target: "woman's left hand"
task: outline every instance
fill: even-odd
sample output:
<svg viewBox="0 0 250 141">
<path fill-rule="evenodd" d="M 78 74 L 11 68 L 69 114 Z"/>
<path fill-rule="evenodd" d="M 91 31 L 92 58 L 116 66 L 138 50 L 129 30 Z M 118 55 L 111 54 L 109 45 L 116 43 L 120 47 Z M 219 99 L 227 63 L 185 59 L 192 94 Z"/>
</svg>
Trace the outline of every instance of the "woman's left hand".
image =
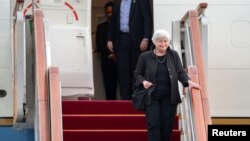
<svg viewBox="0 0 250 141">
<path fill-rule="evenodd" d="M 190 80 L 188 80 L 189 85 L 189 89 L 195 88 L 201 90 L 201 88 L 199 84 L 194 82 Z"/>
</svg>

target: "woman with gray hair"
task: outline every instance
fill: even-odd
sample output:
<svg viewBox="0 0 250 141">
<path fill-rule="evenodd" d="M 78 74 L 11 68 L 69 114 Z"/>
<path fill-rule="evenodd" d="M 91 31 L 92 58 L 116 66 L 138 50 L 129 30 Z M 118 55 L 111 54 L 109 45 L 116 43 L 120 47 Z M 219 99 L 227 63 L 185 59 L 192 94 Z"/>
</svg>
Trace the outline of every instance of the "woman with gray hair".
<svg viewBox="0 0 250 141">
<path fill-rule="evenodd" d="M 169 46 L 171 36 L 168 31 L 164 30 L 156 30 L 153 35 L 152 40 L 154 44 L 150 51 L 145 52 L 140 55 L 137 64 L 136 68 L 134 72 L 134 76 L 136 81 L 135 84 L 136 87 L 142 87 L 147 90 L 150 97 L 150 104 L 146 105 L 144 110 L 146 117 L 146 121 L 148 133 L 148 141 L 170 141 L 172 132 L 172 127 L 176 114 L 177 105 L 181 102 L 178 85 L 178 80 L 182 83 L 184 87 L 196 88 L 200 89 L 200 85 L 196 83 L 189 80 L 188 76 L 184 70 L 179 57 L 176 51 L 172 50 Z"/>
</svg>

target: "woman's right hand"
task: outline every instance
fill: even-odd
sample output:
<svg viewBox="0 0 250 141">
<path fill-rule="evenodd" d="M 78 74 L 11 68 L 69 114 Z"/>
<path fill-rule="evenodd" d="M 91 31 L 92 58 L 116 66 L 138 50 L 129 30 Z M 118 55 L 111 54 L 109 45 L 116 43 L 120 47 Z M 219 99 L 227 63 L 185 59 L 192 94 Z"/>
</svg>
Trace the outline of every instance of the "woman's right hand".
<svg viewBox="0 0 250 141">
<path fill-rule="evenodd" d="M 146 89 L 150 88 L 153 84 L 150 82 L 145 80 L 142 82 L 145 89 Z"/>
</svg>

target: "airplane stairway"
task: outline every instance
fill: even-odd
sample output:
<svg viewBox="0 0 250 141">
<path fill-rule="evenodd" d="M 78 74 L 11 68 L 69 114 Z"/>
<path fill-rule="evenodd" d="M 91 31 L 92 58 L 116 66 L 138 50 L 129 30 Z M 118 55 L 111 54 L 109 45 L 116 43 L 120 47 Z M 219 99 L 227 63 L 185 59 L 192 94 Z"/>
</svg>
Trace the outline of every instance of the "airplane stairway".
<svg viewBox="0 0 250 141">
<path fill-rule="evenodd" d="M 102 100 L 95 100 L 91 101 L 87 100 L 80 100 L 78 101 L 63 101 L 62 103 L 63 135 L 64 141 L 80 141 L 84 140 L 89 141 L 131 141 L 135 140 L 140 141 L 147 141 L 147 134 L 145 121 L 145 117 L 143 112 L 139 112 L 134 109 L 130 101 L 116 100 L 112 101 Z M 173 135 L 171 141 L 180 141 L 180 131 L 178 125 L 178 117 L 176 117 L 176 121 L 173 126 L 174 128 Z"/>
<path fill-rule="evenodd" d="M 84 140 L 89 141 L 132 141 L 136 140 L 141 141 L 147 141 L 147 133 L 144 113 L 136 111 L 132 106 L 131 101 L 115 100 L 116 101 L 94 100 L 61 101 L 61 91 L 60 68 L 56 66 L 52 66 L 49 60 L 51 59 L 47 52 L 47 43 L 45 39 L 46 36 L 43 11 L 40 9 L 34 9 L 34 49 L 29 53 L 33 54 L 31 59 L 29 58 L 26 60 L 34 60 L 27 65 L 29 70 L 25 73 L 27 76 L 27 88 L 33 88 L 28 90 L 25 96 L 23 95 L 24 89 L 17 89 L 15 92 L 15 99 L 16 101 L 14 117 L 14 127 L 18 129 L 27 128 L 27 126 L 34 128 L 35 136 L 35 141 L 80 141 Z M 211 124 L 211 120 L 206 85 L 206 80 L 201 48 L 202 44 L 199 23 L 199 14 L 197 10 L 191 10 L 185 15 L 181 21 L 178 21 L 173 24 L 173 48 L 177 50 L 183 61 L 184 66 L 189 68 L 188 72 L 192 80 L 200 83 L 202 90 L 181 91 L 186 95 L 183 99 L 180 110 L 180 116 L 176 117 L 173 134 L 172 141 L 206 141 L 207 125 Z M 16 71 L 15 82 L 16 88 L 23 88 L 25 84 L 22 77 L 24 73 L 24 68 L 20 71 Z M 25 60 L 23 54 L 17 54 L 16 61 Z M 23 99 L 27 98 L 27 107 L 23 105 Z M 17 30 L 16 32 L 22 35 L 22 31 Z M 17 67 L 22 63 L 15 63 Z M 19 39 L 18 36 L 14 39 Z M 20 45 L 19 42 L 15 45 Z M 19 46 L 14 49 L 19 49 Z M 34 97 L 31 98 L 29 94 Z M 20 51 L 15 51 L 20 53 Z"/>
</svg>

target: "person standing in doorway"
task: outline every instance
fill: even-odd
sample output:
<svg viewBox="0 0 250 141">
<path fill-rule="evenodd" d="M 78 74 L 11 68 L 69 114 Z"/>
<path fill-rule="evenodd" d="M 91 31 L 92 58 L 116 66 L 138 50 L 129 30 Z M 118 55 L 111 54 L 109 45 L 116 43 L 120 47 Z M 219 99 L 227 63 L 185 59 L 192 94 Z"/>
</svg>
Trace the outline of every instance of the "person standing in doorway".
<svg viewBox="0 0 250 141">
<path fill-rule="evenodd" d="M 153 26 L 152 15 L 149 0 L 115 0 L 113 7 L 113 14 L 111 18 L 111 22 L 109 28 L 109 30 L 107 46 L 110 51 L 116 53 L 117 57 L 118 77 L 121 97 L 122 100 L 130 100 L 132 96 L 134 79 L 133 78 L 133 72 L 135 68 L 140 53 L 146 51 L 149 47 L 150 41 L 152 34 Z"/>
<path fill-rule="evenodd" d="M 112 4 L 114 4 L 110 1 L 111 2 L 106 3 L 104 7 L 105 13 L 107 19 L 105 22 L 98 24 L 96 34 L 96 42 L 97 50 L 100 51 L 101 55 L 101 61 L 102 71 L 104 82 L 105 89 L 106 95 L 106 99 L 109 100 L 114 100 L 116 99 L 117 83 L 117 76 L 118 76 L 117 72 L 117 68 L 115 60 L 115 54 L 107 49 L 106 44 L 107 46 L 107 39 L 108 29 L 110 22 L 110 18 L 112 14 Z"/>
</svg>

